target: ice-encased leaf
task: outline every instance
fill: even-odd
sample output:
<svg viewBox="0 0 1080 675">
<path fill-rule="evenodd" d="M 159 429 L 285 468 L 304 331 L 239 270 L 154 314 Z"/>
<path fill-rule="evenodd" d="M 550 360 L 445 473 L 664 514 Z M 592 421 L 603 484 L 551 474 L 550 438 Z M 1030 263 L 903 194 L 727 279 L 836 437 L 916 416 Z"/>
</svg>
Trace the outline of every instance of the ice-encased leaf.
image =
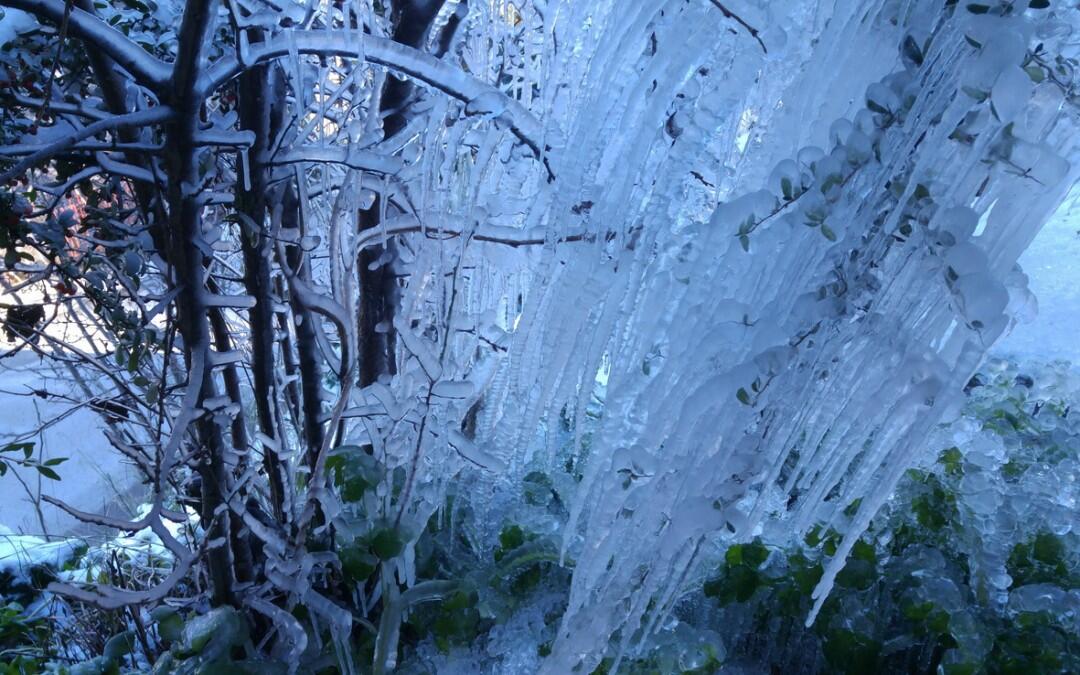
<svg viewBox="0 0 1080 675">
<path fill-rule="evenodd" d="M 1009 122 L 1018 116 L 1027 104 L 1033 90 L 1034 84 L 1026 72 L 1018 66 L 1005 69 L 996 80 L 991 91 L 991 103 L 998 118 L 1004 122 Z"/>
</svg>

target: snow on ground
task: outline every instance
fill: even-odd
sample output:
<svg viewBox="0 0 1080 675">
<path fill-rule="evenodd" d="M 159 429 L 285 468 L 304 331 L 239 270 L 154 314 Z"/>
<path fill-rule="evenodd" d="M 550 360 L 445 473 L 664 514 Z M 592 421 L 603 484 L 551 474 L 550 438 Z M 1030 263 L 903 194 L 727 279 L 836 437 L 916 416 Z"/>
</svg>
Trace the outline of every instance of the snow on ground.
<svg viewBox="0 0 1080 675">
<path fill-rule="evenodd" d="M 996 355 L 1044 361 L 1059 359 L 1071 361 L 1075 365 L 1080 364 L 1080 191 L 1067 200 L 1038 235 L 1018 261 L 1029 278 L 1029 287 L 1038 299 L 1038 316 L 1031 322 L 1019 325 L 996 345 L 993 351 Z"/>
<path fill-rule="evenodd" d="M 0 480 L 0 524 L 16 533 L 39 534 L 43 531 L 31 495 L 39 491 L 62 499 L 78 509 L 97 512 L 104 509 L 111 513 L 130 513 L 127 496 L 130 486 L 137 483 L 135 472 L 108 443 L 100 428 L 103 423 L 99 415 L 84 407 L 69 413 L 74 404 L 27 394 L 31 391 L 45 389 L 51 392 L 75 393 L 38 357 L 25 350 L 13 357 L 0 360 L 0 444 L 12 442 L 58 416 L 62 418 L 26 440 L 34 442 L 38 458 L 69 457 L 68 461 L 55 467 L 61 478 L 59 482 L 38 477 L 34 471 L 16 467 Z M 61 534 L 80 528 L 75 520 L 49 504 L 41 503 L 41 510 L 47 534 Z M 27 485 L 21 483 L 11 472 L 18 472 Z"/>
</svg>

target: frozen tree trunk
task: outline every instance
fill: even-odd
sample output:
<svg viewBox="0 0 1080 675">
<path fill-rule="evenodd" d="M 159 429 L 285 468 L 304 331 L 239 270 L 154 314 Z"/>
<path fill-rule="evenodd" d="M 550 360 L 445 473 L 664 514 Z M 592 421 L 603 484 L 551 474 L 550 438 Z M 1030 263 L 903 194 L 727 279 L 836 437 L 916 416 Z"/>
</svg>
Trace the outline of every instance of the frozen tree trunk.
<svg viewBox="0 0 1080 675">
<path fill-rule="evenodd" d="M 240 151 L 248 157 L 238 159 L 237 166 L 246 167 L 242 188 L 237 191 L 236 202 L 237 211 L 245 216 L 241 241 L 244 265 L 244 283 L 247 293 L 255 301 L 249 312 L 252 358 L 252 370 L 257 418 L 260 432 L 270 441 L 262 443 L 263 464 L 269 483 L 271 509 L 278 522 L 285 523 L 285 482 L 278 454 L 286 440 L 279 435 L 277 421 L 278 407 L 275 348 L 274 307 L 277 301 L 271 279 L 273 247 L 266 224 L 269 213 L 267 200 L 270 195 L 269 168 L 264 164 L 276 135 L 282 131 L 284 83 L 276 63 L 253 67 L 241 75 L 237 85 L 241 129 L 254 133 L 254 144 Z M 250 39 L 256 42 L 262 39 L 261 31 L 252 31 Z"/>
<path fill-rule="evenodd" d="M 214 353 L 208 318 L 209 307 L 206 280 L 208 255 L 202 229 L 199 185 L 202 179 L 195 136 L 203 102 L 196 85 L 205 59 L 206 44 L 214 25 L 215 4 L 210 0 L 195 0 L 186 4 L 178 39 L 178 54 L 170 89 L 176 117 L 166 128 L 168 147 L 165 162 L 169 179 L 169 222 L 166 237 L 171 265 L 176 274 L 178 321 L 190 378 L 197 378 L 199 391 L 195 405 L 203 409 L 195 422 L 196 439 L 203 457 L 198 469 L 201 480 L 200 511 L 204 522 L 212 523 L 207 534 L 221 543 L 208 551 L 208 570 L 216 604 L 236 604 L 234 588 L 237 579 L 251 578 L 250 569 L 234 570 L 237 529 L 233 527 L 228 501 L 233 487 L 225 431 L 228 408 L 239 405 L 238 401 L 227 401 L 223 416 L 206 409 L 221 405 L 213 369 Z"/>
</svg>

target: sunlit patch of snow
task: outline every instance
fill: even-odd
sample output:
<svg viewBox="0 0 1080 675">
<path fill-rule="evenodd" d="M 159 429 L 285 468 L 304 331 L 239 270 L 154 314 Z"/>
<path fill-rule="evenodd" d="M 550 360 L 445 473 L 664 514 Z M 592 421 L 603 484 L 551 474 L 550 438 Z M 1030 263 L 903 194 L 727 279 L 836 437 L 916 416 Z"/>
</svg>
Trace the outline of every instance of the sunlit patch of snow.
<svg viewBox="0 0 1080 675">
<path fill-rule="evenodd" d="M 1038 315 L 1033 322 L 1017 325 L 1012 332 L 995 346 L 995 352 L 1040 360 L 1062 359 L 1080 364 L 1080 207 L 1080 191 L 1075 191 L 1045 226 L 1018 261 L 1029 278 L 1029 286 L 1038 301 Z"/>
</svg>

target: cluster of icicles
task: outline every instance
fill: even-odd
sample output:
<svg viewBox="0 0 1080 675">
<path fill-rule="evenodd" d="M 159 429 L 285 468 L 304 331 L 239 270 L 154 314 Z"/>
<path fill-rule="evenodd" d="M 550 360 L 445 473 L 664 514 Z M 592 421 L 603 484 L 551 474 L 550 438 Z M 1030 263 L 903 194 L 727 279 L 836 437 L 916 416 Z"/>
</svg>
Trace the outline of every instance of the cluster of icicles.
<svg viewBox="0 0 1080 675">
<path fill-rule="evenodd" d="M 478 394 L 476 445 L 497 458 L 501 484 L 512 490 L 526 471 L 553 462 L 555 418 L 569 413 L 580 438 L 598 374 L 606 381 L 605 400 L 563 541 L 575 564 L 570 602 L 546 668 L 552 673 L 591 668 L 609 646 L 621 655 L 662 623 L 705 559 L 727 543 L 763 533 L 774 540 L 796 536 L 818 522 L 833 524 L 844 507 L 861 498 L 853 523 L 815 594 L 819 609 L 846 554 L 936 423 L 955 411 L 956 398 L 989 346 L 1031 301 L 1014 261 L 1071 185 L 1071 118 L 1061 113 L 1062 93 L 1047 82 L 1037 86 L 1022 68 L 1034 29 L 1021 18 L 944 16 L 939 3 L 888 3 L 867 14 L 864 3 L 835 3 L 830 18 L 803 35 L 779 26 L 765 34 L 768 56 L 749 40 L 719 39 L 710 3 L 562 3 L 560 43 L 577 46 L 574 56 L 554 66 L 562 88 L 535 112 L 548 131 L 556 180 L 531 199 L 527 218 L 559 236 L 582 231 L 597 235 L 576 244 L 559 244 L 536 257 L 503 355 Z M 898 47 L 876 58 L 885 78 L 868 79 L 858 32 Z M 796 135 L 780 102 L 806 113 L 849 114 L 842 122 L 816 118 Z M 855 114 L 814 96 L 830 87 L 863 102 Z M 823 9 L 807 5 L 760 19 L 792 24 Z M 790 136 L 814 139 L 826 147 L 791 152 Z M 739 148 L 747 117 L 756 118 L 751 143 Z M 848 77 L 866 91 L 850 91 Z"/>
<path fill-rule="evenodd" d="M 366 416 L 384 409 L 391 422 L 407 418 L 410 399 L 427 419 L 422 426 L 366 421 L 361 442 L 374 442 L 388 463 L 416 473 L 403 520 L 417 531 L 442 504 L 447 484 L 467 466 L 479 486 L 470 491 L 478 530 L 500 526 L 499 495 L 519 490 L 525 473 L 555 466 L 561 419 L 575 436 L 570 451 L 583 469 L 563 535 L 564 555 L 574 561 L 571 595 L 545 672 L 589 672 L 609 648 L 621 658 L 664 622 L 703 566 L 729 543 L 759 536 L 783 542 L 819 523 L 845 528 L 845 538 L 815 593 L 818 611 L 848 551 L 937 423 L 956 413 L 958 395 L 992 343 L 1033 303 L 1015 260 L 1074 183 L 1075 118 L 1060 83 L 1034 74 L 1029 55 L 1036 41 L 1050 54 L 1066 38 L 1068 21 L 1049 12 L 976 15 L 938 0 L 739 3 L 752 35 L 708 0 L 651 2 L 531 0 L 515 7 L 510 29 L 502 2 L 472 13 L 463 51 L 473 73 L 503 72 L 515 99 L 537 124 L 497 99 L 472 101 L 464 111 L 482 126 L 424 133 L 438 151 L 410 177 L 431 229 L 463 234 L 458 240 L 421 241 L 406 264 L 430 271 L 395 321 L 407 354 L 396 377 L 354 395 Z M 508 239 L 547 238 L 547 246 L 508 249 L 465 239 L 482 228 Z M 538 148 L 525 148 L 504 129 L 527 124 Z M 599 391 L 604 401 L 598 422 L 586 420 L 586 409 Z M 446 104 L 434 103 L 432 130 L 446 117 Z M 859 499 L 850 526 L 837 516 Z"/>
</svg>

